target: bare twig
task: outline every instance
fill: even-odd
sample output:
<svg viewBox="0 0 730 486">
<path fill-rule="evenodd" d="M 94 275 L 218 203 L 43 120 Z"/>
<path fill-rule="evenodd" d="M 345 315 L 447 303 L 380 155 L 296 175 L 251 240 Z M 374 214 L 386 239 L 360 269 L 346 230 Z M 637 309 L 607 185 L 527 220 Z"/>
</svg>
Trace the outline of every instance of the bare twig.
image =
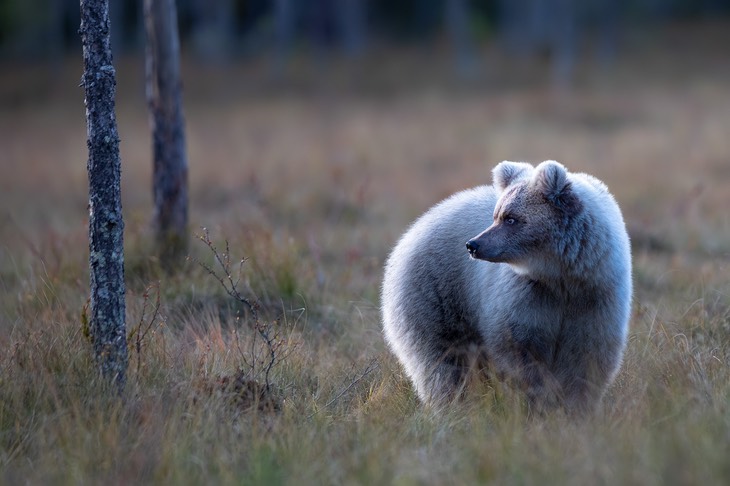
<svg viewBox="0 0 730 486">
<path fill-rule="evenodd" d="M 255 321 L 258 321 L 258 311 L 257 306 L 248 299 L 242 296 L 238 290 L 238 285 L 243 266 L 246 260 L 245 258 L 239 262 L 238 276 L 235 282 L 233 279 L 231 269 L 229 244 L 227 240 L 225 241 L 226 249 L 225 253 L 221 254 L 211 240 L 207 228 L 202 228 L 203 234 L 195 236 L 206 245 L 210 249 L 213 254 L 215 259 L 223 271 L 223 276 L 219 275 L 215 270 L 205 263 L 193 258 L 192 259 L 218 281 L 229 295 L 243 304 L 249 309 Z"/>
<path fill-rule="evenodd" d="M 159 313 L 161 305 L 160 290 L 159 283 L 148 285 L 143 294 L 144 301 L 140 318 L 136 326 L 131 329 L 127 340 L 130 342 L 134 339 L 134 347 L 137 357 L 137 373 L 139 373 L 141 366 L 141 353 L 143 344 L 149 333 L 155 329 L 162 326 Z M 150 292 L 155 287 L 156 293 L 154 307 L 149 320 L 145 324 L 145 317 L 147 316 Z"/>
<path fill-rule="evenodd" d="M 219 270 L 214 269 L 209 265 L 194 258 L 188 257 L 194 261 L 218 281 L 229 296 L 243 305 L 248 309 L 252 318 L 252 326 L 255 332 L 251 340 L 251 346 L 247 357 L 241 348 L 238 334 L 236 333 L 236 345 L 243 362 L 249 369 L 249 373 L 254 377 L 259 373 L 263 374 L 266 390 L 270 391 L 270 375 L 271 371 L 279 359 L 278 352 L 283 343 L 279 333 L 274 331 L 273 323 L 263 321 L 259 318 L 258 305 L 242 295 L 238 289 L 244 265 L 247 260 L 244 258 L 238 261 L 237 273 L 234 279 L 229 242 L 225 239 L 225 250 L 221 253 L 211 240 L 209 232 L 206 228 L 202 228 L 202 234 L 195 236 L 205 244 L 212 253 Z M 262 347 L 257 346 L 257 338 L 261 339 Z"/>
</svg>

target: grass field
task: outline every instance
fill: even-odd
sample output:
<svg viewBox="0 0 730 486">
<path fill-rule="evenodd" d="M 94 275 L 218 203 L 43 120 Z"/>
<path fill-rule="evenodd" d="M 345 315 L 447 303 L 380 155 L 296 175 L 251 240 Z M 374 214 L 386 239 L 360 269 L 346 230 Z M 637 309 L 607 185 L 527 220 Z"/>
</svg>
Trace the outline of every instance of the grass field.
<svg viewBox="0 0 730 486">
<path fill-rule="evenodd" d="M 125 400 L 117 400 L 100 385 L 81 324 L 88 293 L 86 150 L 81 68 L 76 58 L 54 68 L 3 64 L 0 94 L 0 483 L 149 484 L 730 484 L 730 51 L 730 25 L 722 23 L 656 31 L 608 67 L 589 61 L 580 65 L 571 95 L 552 92 L 544 82 L 546 66 L 517 64 L 489 51 L 481 79 L 467 83 L 450 79 L 448 59 L 407 50 L 372 56 L 353 68 L 340 60 L 321 65 L 294 62 L 290 81 L 272 82 L 266 62 L 253 61 L 239 67 L 184 65 L 193 232 L 205 227 L 220 250 L 228 240 L 232 259 L 246 257 L 240 291 L 259 300 L 263 317 L 280 339 L 269 393 L 262 393 L 248 379 L 262 380 L 261 362 L 247 375 L 260 344 L 242 312 L 211 275 L 190 260 L 173 275 L 160 271 L 151 248 L 151 153 L 140 59 L 123 59 L 118 63 L 119 89 L 117 105 L 123 169 L 128 325 L 131 332 L 129 382 Z M 490 181 L 490 169 L 502 159 L 536 161 L 555 158 L 573 170 L 590 172 L 606 182 L 621 205 L 632 237 L 635 291 L 629 343 L 622 370 L 596 416 L 578 423 L 556 415 L 530 420 L 510 391 L 485 388 L 441 415 L 424 410 L 381 337 L 378 297 L 383 262 L 398 236 L 418 214 L 454 191 Z M 194 239 L 190 254 L 206 264 L 214 263 L 207 245 Z"/>
</svg>

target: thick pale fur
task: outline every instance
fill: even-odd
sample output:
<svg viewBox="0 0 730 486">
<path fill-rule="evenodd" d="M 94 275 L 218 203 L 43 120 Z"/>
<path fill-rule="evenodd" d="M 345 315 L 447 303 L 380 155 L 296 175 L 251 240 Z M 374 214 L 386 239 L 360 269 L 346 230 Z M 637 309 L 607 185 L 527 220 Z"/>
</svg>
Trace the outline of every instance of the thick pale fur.
<svg viewBox="0 0 730 486">
<path fill-rule="evenodd" d="M 403 235 L 387 260 L 382 290 L 382 315 L 385 338 L 410 378 L 422 402 L 439 406 L 458 396 L 469 370 L 477 368 L 526 392 L 530 404 L 540 410 L 561 406 L 570 412 L 586 412 L 594 408 L 619 370 L 627 337 L 632 293 L 630 244 L 618 205 L 603 183 L 586 174 L 571 173 L 555 161 L 546 161 L 535 168 L 525 163 L 503 162 L 493 169 L 494 183 L 457 193 L 424 213 Z M 469 253 L 463 246 L 469 240 Z"/>
</svg>

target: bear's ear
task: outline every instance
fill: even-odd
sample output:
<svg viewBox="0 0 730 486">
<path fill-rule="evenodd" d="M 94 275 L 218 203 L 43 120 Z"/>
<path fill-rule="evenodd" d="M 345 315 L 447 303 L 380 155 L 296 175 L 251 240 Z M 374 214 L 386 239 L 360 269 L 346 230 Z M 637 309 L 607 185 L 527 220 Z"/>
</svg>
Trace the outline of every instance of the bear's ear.
<svg viewBox="0 0 730 486">
<path fill-rule="evenodd" d="M 503 161 L 494 168 L 492 172 L 494 186 L 501 191 L 505 189 L 518 179 L 532 171 L 534 167 L 528 163 L 520 162 Z"/>
<path fill-rule="evenodd" d="M 533 182 L 536 188 L 552 203 L 557 207 L 570 213 L 576 212 L 580 210 L 580 203 L 572 189 L 572 185 L 567 176 L 567 170 L 562 164 L 551 160 L 543 162 L 536 167 Z"/>
</svg>

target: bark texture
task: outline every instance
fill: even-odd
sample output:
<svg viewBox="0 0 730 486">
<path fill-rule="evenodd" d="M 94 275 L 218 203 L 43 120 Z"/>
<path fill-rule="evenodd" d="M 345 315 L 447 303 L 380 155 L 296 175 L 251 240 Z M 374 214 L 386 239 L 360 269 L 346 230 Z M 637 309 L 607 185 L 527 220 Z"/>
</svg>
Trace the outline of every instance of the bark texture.
<svg viewBox="0 0 730 486">
<path fill-rule="evenodd" d="M 188 170 L 185 147 L 184 121 L 182 107 L 179 44 L 175 0 L 144 0 L 144 10 L 147 40 L 146 55 L 146 87 L 153 146 L 153 194 L 155 206 L 154 223 L 156 228 L 160 259 L 165 263 L 173 263 L 186 251 L 188 240 Z"/>
<path fill-rule="evenodd" d="M 121 205 L 119 140 L 115 115 L 115 97 L 116 83 L 110 44 L 108 0 L 80 0 L 81 22 L 80 31 L 83 51 L 84 71 L 82 82 L 85 92 L 87 129 L 89 193 L 90 287 L 90 313 L 89 326 L 95 357 L 103 375 L 120 386 L 124 387 L 127 364 L 127 348 L 125 318 L 125 299 L 123 233 L 124 226 Z"/>
</svg>

